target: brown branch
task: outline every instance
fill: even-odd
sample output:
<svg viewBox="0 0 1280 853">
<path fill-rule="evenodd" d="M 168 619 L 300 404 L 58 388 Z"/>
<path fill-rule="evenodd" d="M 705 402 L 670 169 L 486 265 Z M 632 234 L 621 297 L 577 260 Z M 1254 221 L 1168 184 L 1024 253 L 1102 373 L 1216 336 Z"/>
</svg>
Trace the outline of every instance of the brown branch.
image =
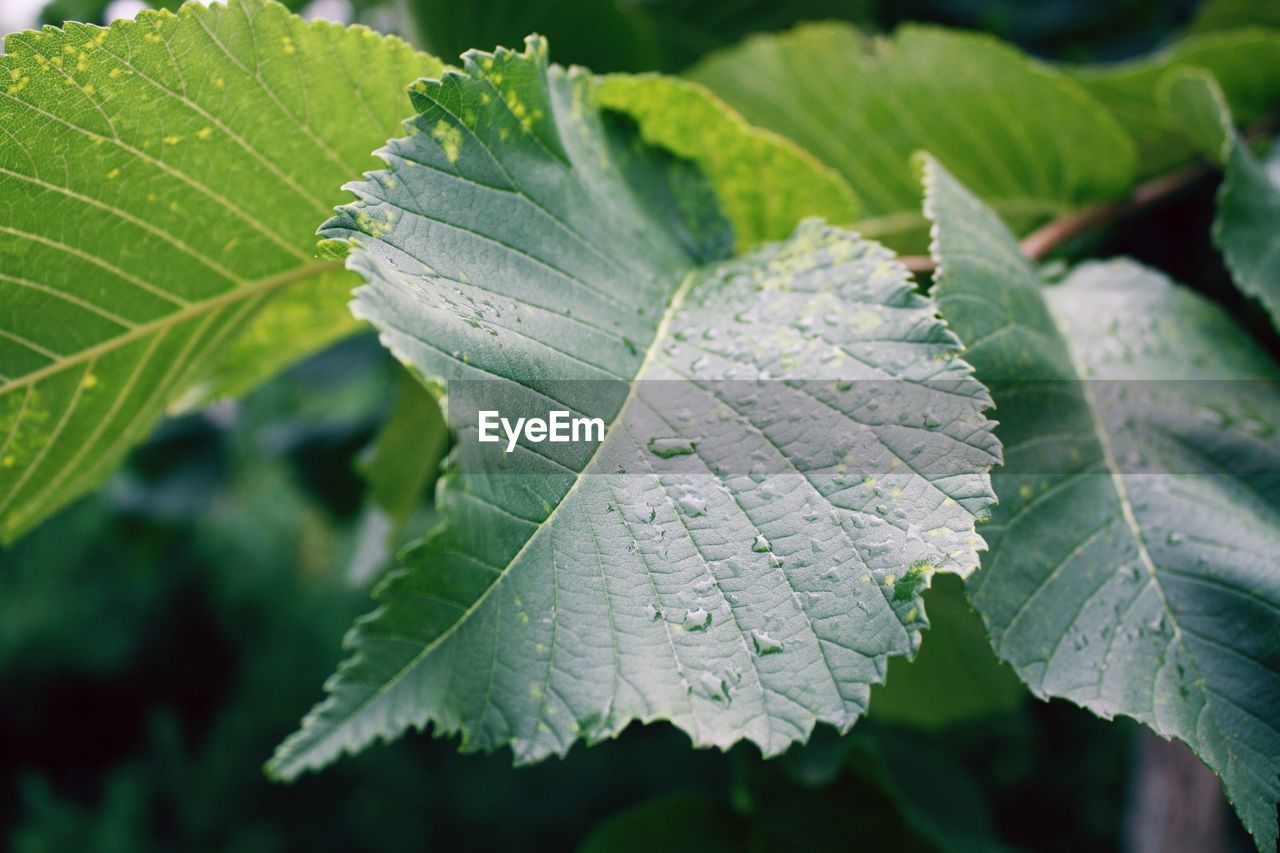
<svg viewBox="0 0 1280 853">
<path fill-rule="evenodd" d="M 1100 203 L 1071 212 L 1052 220 L 1023 239 L 1021 245 L 1023 252 L 1033 261 L 1042 260 L 1056 247 L 1077 236 L 1153 206 L 1178 193 L 1212 171 L 1209 165 L 1196 162 L 1140 184 L 1125 199 Z M 912 273 L 932 273 L 936 265 L 930 256 L 904 256 L 899 259 Z"/>
</svg>

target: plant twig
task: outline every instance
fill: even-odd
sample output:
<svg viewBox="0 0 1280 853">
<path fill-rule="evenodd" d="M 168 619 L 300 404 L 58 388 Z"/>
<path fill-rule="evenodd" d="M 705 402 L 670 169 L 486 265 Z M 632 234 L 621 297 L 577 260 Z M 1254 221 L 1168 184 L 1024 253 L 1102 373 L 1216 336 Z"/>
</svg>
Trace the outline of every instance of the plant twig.
<svg viewBox="0 0 1280 853">
<path fill-rule="evenodd" d="M 1035 261 L 1043 259 L 1056 247 L 1077 236 L 1152 206 L 1178 193 L 1212 171 L 1208 164 L 1197 162 L 1185 166 L 1140 184 L 1124 199 L 1099 203 L 1063 215 L 1052 220 L 1023 239 L 1020 245 L 1028 258 Z M 935 261 L 929 256 L 904 256 L 900 260 L 912 273 L 932 273 L 935 268 Z"/>
</svg>

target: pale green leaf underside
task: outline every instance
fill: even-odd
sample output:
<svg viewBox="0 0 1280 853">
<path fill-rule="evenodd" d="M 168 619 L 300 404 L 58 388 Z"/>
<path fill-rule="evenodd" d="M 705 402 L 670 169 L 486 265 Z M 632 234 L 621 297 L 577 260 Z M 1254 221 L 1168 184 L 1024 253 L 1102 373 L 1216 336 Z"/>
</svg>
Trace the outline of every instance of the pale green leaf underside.
<svg viewBox="0 0 1280 853">
<path fill-rule="evenodd" d="M 1280 454 L 1273 438 L 1280 421 L 1275 365 L 1215 305 L 1130 261 L 1091 263 L 1077 269 L 1062 284 L 1047 287 L 1000 221 L 933 161 L 925 169 L 939 272 L 936 296 L 950 323 L 970 344 L 965 356 L 994 388 L 1006 467 L 992 479 L 1001 502 L 984 532 L 992 551 L 969 585 L 972 601 L 986 622 L 996 651 L 1039 696 L 1068 698 L 1104 716 L 1131 715 L 1164 736 L 1182 739 L 1222 778 L 1228 796 L 1262 850 L 1271 850 L 1276 840 L 1275 804 L 1280 792 L 1280 580 L 1274 557 L 1280 550 Z"/>
<path fill-rule="evenodd" d="M 131 446 L 146 436 L 168 405 L 183 396 L 206 398 L 237 390 L 355 327 L 344 305 L 354 278 L 335 264 L 314 259 L 314 225 L 341 199 L 340 184 L 373 162 L 370 153 L 396 130 L 406 108 L 403 85 L 442 66 L 401 42 L 363 29 L 304 22 L 268 0 L 235 0 L 228 6 L 185 5 L 179 14 L 151 13 L 104 28 L 75 24 L 9 36 L 0 65 L 0 299 L 0 475 L 0 541 L 11 540 L 63 504 L 101 482 Z"/>
<path fill-rule="evenodd" d="M 751 248 L 764 241 L 785 239 L 800 220 L 813 215 L 833 224 L 851 224 L 858 216 L 858 203 L 854 193 L 840 175 L 786 138 L 749 124 L 729 106 L 699 84 L 666 76 L 613 74 L 602 78 L 599 87 L 601 106 L 626 113 L 636 120 L 644 140 L 695 162 L 710 181 L 732 226 L 740 249 Z"/>
<path fill-rule="evenodd" d="M 1195 149 L 1179 125 L 1178 119 L 1163 108 L 1158 92 L 1162 80 L 1170 71 L 1180 68 L 1205 68 L 1218 80 L 1238 121 L 1249 124 L 1280 107 L 1280 29 L 1253 28 L 1191 36 L 1150 57 L 1108 66 L 1080 66 L 1063 68 L 1107 108 L 1132 136 L 1139 153 L 1140 176 L 1155 175 L 1190 159 Z"/>
<path fill-rule="evenodd" d="M 920 214 L 920 187 L 910 160 L 916 150 L 930 149 L 992 205 L 1019 224 L 1027 227 L 1080 204 L 1118 196 L 1130 183 L 1135 166 L 1132 142 L 1115 120 L 1072 81 L 988 37 L 914 26 L 902 27 L 892 39 L 868 38 L 847 24 L 805 25 L 785 34 L 753 37 L 742 45 L 711 56 L 687 74 L 724 98 L 750 121 L 789 137 L 843 174 L 863 204 L 861 230 L 905 251 L 924 251 L 927 226 Z"/>
<path fill-rule="evenodd" d="M 350 262 L 370 283 L 357 292 L 357 305 L 401 359 L 449 385 L 452 410 L 471 380 L 491 380 L 487 405 L 533 401 L 600 416 L 610 424 L 604 444 L 520 446 L 504 472 L 487 471 L 464 452 L 437 495 L 447 521 L 377 593 L 381 606 L 348 638 L 354 653 L 328 685 L 330 695 L 279 750 L 269 769 L 287 778 L 412 727 L 462 734 L 464 749 L 510 748 L 522 763 L 565 752 L 576 740 L 610 738 L 632 721 L 670 720 L 703 746 L 750 740 L 771 756 L 807 736 L 817 721 L 847 728 L 865 708 L 870 685 L 882 680 L 889 656 L 912 654 L 925 623 L 918 593 L 935 570 L 969 573 L 982 546 L 973 526 L 990 502 L 985 471 L 999 454 L 981 410 L 987 395 L 954 353 L 957 343 L 888 251 L 848 233 L 809 222 L 788 239 L 729 262 L 714 259 L 716 215 L 689 197 L 702 183 L 688 165 L 644 146 L 597 109 L 587 74 L 546 65 L 544 44 L 533 40 L 525 53 L 468 54 L 465 70 L 418 86 L 412 133 L 383 152 L 389 167 L 353 189 L 360 198 L 326 227 L 327 236 L 355 239 Z M 788 415 L 803 405 L 821 405 L 840 427 L 819 437 L 797 434 Z M 887 380 L 914 393 L 860 409 L 857 379 Z M 853 457 L 882 476 L 845 475 Z M 754 440 L 735 444 L 711 440 L 719 429 Z M 475 422 L 455 416 L 461 449 Z M 649 452 L 654 437 L 686 452 Z M 920 453 L 929 439 L 942 442 L 947 452 Z M 786 411 L 760 402 L 776 392 Z M 685 404 L 670 405 L 673 386 Z"/>
<path fill-rule="evenodd" d="M 1259 161 L 1234 133 L 1227 156 L 1225 178 L 1218 197 L 1218 210 L 1214 225 L 1214 237 L 1223 254 L 1234 281 L 1241 291 L 1259 300 L 1270 314 L 1273 326 L 1280 330 L 1280 171 Z M 1273 141 L 1272 164 L 1278 162 Z"/>
<path fill-rule="evenodd" d="M 1161 83 L 1161 94 L 1170 113 L 1187 135 L 1206 155 L 1222 164 L 1226 174 L 1217 193 L 1217 215 L 1213 222 L 1213 239 L 1221 250 L 1236 287 L 1259 301 L 1271 315 L 1271 324 L 1280 329 L 1280 184 L 1274 170 L 1259 161 L 1237 131 L 1226 97 L 1215 79 L 1201 69 L 1173 69 Z"/>
<path fill-rule="evenodd" d="M 1239 133 L 1224 94 L 1215 79 L 1202 69 L 1179 69 L 1172 70 L 1161 83 L 1161 94 L 1168 110 L 1191 140 L 1207 155 L 1222 165 L 1225 173 L 1217 198 L 1217 214 L 1213 228 L 1213 235 L 1236 284 L 1244 293 L 1257 299 L 1269 312 L 1274 326 L 1280 330 L 1280 181 L 1274 171 L 1257 159 Z"/>
</svg>

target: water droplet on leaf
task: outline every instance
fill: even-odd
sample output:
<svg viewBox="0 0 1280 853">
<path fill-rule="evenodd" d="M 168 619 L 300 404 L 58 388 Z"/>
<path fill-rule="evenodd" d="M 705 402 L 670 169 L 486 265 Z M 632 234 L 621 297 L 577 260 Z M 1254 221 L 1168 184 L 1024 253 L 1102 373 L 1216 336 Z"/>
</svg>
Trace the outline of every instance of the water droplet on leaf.
<svg viewBox="0 0 1280 853">
<path fill-rule="evenodd" d="M 648 442 L 648 447 L 651 453 L 661 458 L 667 458 L 693 454 L 696 445 L 691 440 L 681 437 L 651 437 Z"/>
<path fill-rule="evenodd" d="M 711 613 L 702 607 L 699 607 L 687 610 L 682 624 L 685 629 L 692 632 L 696 632 L 703 631 L 710 627 L 713 617 Z"/>
<path fill-rule="evenodd" d="M 766 632 L 760 629 L 753 629 L 751 633 L 752 637 L 753 645 L 757 654 L 764 656 L 782 652 L 785 649 L 783 643 L 773 638 Z"/>
</svg>

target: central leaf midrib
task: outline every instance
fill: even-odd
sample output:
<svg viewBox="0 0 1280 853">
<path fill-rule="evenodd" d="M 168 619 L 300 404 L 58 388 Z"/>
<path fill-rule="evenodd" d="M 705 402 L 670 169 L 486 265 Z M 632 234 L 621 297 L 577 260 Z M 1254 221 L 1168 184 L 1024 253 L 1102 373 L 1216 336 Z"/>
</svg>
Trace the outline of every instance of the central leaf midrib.
<svg viewBox="0 0 1280 853">
<path fill-rule="evenodd" d="M 1169 603 L 1157 566 L 1148 549 L 1145 534 L 1137 518 L 1123 480 L 1123 474 L 1114 455 L 1109 434 L 1098 413 L 1098 402 L 1089 387 L 1085 372 L 1073 349 L 1068 346 L 1068 352 L 1081 387 L 1089 417 L 1120 507 L 1123 519 L 1132 536 L 1145 572 L 1149 575 L 1150 585 L 1158 597 L 1162 610 L 1174 633 L 1173 640 L 1183 651 L 1191 668 L 1198 676 L 1192 683 L 1200 682 L 1199 690 L 1206 709 L 1216 718 L 1212 693 L 1202 675 L 1196 658 L 1184 640 L 1182 627 Z M 1167 654 L 1162 654 L 1152 679 L 1152 702 L 1151 721 L 1159 729 L 1165 729 L 1156 710 L 1155 696 L 1159 673 L 1168 663 Z M 1198 730 L 1187 733 L 1187 737 L 1202 742 Z M 1052 319 L 1060 338 L 1067 340 L 1056 319 Z"/>
<path fill-rule="evenodd" d="M 143 324 L 131 328 L 124 333 L 62 358 L 0 386 L 0 395 L 28 386 L 88 360 L 92 360 L 151 334 L 173 327 L 187 320 L 238 302 L 312 277 L 343 270 L 342 265 L 335 261 L 317 261 L 228 290 L 211 298 L 190 304 L 180 310 Z"/>
</svg>

